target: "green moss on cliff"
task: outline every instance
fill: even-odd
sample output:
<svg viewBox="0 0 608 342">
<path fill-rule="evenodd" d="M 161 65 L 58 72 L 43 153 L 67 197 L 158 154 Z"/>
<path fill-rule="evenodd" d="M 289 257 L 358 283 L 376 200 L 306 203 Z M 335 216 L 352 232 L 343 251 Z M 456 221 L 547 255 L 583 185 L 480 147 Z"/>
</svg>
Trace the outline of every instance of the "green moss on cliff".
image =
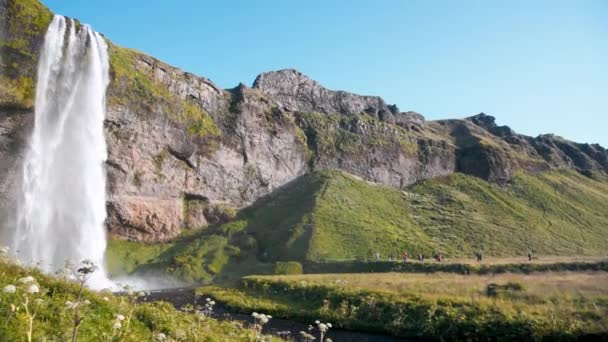
<svg viewBox="0 0 608 342">
<path fill-rule="evenodd" d="M 310 149 L 315 153 L 318 158 L 332 158 L 344 154 L 356 155 L 367 149 L 380 147 L 389 149 L 397 148 L 406 155 L 414 155 L 417 151 L 417 145 L 415 137 L 409 132 L 400 127 L 383 122 L 369 115 L 363 114 L 352 116 L 346 116 L 338 114 L 306 113 L 298 114 L 297 122 L 306 135 L 306 141 Z"/>
<path fill-rule="evenodd" d="M 52 13 L 37 0 L 6 0 L 0 8 L 0 22 L 2 34 L 0 44 L 1 63 L 0 68 L 0 106 L 6 106 L 24 109 L 32 109 L 34 105 L 36 69 L 40 47 L 43 41 L 46 30 L 52 19 Z"/>
<path fill-rule="evenodd" d="M 183 114 L 179 119 L 187 124 L 189 134 L 197 136 L 219 136 L 221 133 L 212 118 L 206 113 L 200 109 L 200 107 L 190 102 L 185 102 L 183 106 Z"/>
<path fill-rule="evenodd" d="M 218 137 L 221 133 L 212 118 L 196 103 L 192 100 L 180 98 L 169 90 L 168 86 L 155 78 L 153 69 L 155 60 L 137 51 L 125 48 L 109 43 L 110 63 L 112 76 L 112 80 L 109 91 L 108 104 L 111 106 L 122 105 L 134 110 L 137 114 L 155 112 L 164 113 L 171 119 L 178 123 L 185 125 L 188 132 L 191 136 L 206 137 Z"/>
</svg>

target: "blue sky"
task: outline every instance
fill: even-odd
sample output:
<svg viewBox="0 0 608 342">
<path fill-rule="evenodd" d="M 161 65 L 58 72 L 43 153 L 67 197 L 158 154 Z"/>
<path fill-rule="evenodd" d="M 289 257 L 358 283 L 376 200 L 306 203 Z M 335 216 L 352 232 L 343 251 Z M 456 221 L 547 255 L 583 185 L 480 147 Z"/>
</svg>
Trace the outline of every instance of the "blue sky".
<svg viewBox="0 0 608 342">
<path fill-rule="evenodd" d="M 296 68 L 329 88 L 380 96 L 390 103 L 396 103 L 402 111 L 415 110 L 432 119 L 464 117 L 482 112 L 496 116 L 499 124 L 506 124 L 524 134 L 555 133 L 576 141 L 608 145 L 608 1 L 602 0 L 536 0 L 485 1 L 367 0 L 257 0 L 208 1 L 204 0 L 115 0 L 93 1 L 71 0 L 42 0 L 55 12 L 77 18 L 92 25 L 116 43 L 143 51 L 185 70 L 210 78 L 221 87 L 228 88 L 242 82 L 250 85 L 260 72 L 285 68 Z"/>
</svg>

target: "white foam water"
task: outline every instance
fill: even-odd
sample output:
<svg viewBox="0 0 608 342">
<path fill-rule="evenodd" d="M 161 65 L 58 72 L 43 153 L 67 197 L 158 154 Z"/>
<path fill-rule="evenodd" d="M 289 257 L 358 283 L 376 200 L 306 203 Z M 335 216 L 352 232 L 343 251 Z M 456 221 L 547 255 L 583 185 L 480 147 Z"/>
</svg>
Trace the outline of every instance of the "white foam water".
<svg viewBox="0 0 608 342">
<path fill-rule="evenodd" d="M 56 15 L 48 28 L 39 60 L 35 107 L 35 124 L 29 147 L 24 161 L 22 191 L 22 197 L 18 204 L 18 218 L 12 241 L 12 249 L 18 259 L 25 263 L 37 265 L 45 271 L 51 273 L 65 266 L 66 260 L 76 265 L 86 258 L 100 267 L 92 276 L 89 285 L 94 288 L 111 287 L 111 282 L 107 279 L 104 264 L 104 255 L 106 247 L 106 235 L 104 222 L 106 217 L 106 186 L 105 163 L 107 156 L 107 149 L 104 135 L 105 99 L 109 78 L 109 62 L 106 42 L 101 35 L 85 25 L 76 28 L 75 21 Z"/>
</svg>

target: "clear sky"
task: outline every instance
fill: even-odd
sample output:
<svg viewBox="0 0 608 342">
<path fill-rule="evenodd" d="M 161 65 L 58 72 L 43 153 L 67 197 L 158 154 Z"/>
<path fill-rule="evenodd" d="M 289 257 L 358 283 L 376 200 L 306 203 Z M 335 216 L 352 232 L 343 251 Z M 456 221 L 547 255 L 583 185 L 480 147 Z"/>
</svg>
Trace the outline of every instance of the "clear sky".
<svg viewBox="0 0 608 342">
<path fill-rule="evenodd" d="M 579 142 L 599 143 L 608 148 L 608 0 L 535 0 L 484 1 L 382 0 L 240 0 L 224 1 L 190 0 L 43 0 L 54 12 L 81 19 L 119 44 L 140 50 L 185 70 L 210 78 L 221 87 L 228 88 L 242 82 L 250 85 L 259 72 L 288 68 L 296 68 L 329 88 L 380 96 L 390 103 L 396 103 L 402 111 L 415 110 L 432 119 L 464 117 L 482 112 L 496 116 L 499 124 L 507 124 L 519 132 L 531 135 L 554 133 Z"/>
</svg>

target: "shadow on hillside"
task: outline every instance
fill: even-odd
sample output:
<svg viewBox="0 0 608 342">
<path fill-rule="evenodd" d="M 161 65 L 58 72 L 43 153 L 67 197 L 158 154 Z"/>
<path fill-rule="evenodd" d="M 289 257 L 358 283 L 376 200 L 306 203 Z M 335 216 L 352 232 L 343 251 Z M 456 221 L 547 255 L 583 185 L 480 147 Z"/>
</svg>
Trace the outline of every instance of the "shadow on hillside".
<svg viewBox="0 0 608 342">
<path fill-rule="evenodd" d="M 325 175 L 315 173 L 302 176 L 286 184 L 258 200 L 243 210 L 231 221 L 211 226 L 196 235 L 182 238 L 170 248 L 160 253 L 153 262 L 144 263 L 136 267 L 132 275 L 142 277 L 156 277 L 169 274 L 185 278 L 194 283 L 227 283 L 235 281 L 243 276 L 253 274 L 272 274 L 274 261 L 305 260 L 307 255 L 314 228 L 310 215 L 315 205 L 316 196 L 321 192 L 325 185 Z"/>
</svg>

